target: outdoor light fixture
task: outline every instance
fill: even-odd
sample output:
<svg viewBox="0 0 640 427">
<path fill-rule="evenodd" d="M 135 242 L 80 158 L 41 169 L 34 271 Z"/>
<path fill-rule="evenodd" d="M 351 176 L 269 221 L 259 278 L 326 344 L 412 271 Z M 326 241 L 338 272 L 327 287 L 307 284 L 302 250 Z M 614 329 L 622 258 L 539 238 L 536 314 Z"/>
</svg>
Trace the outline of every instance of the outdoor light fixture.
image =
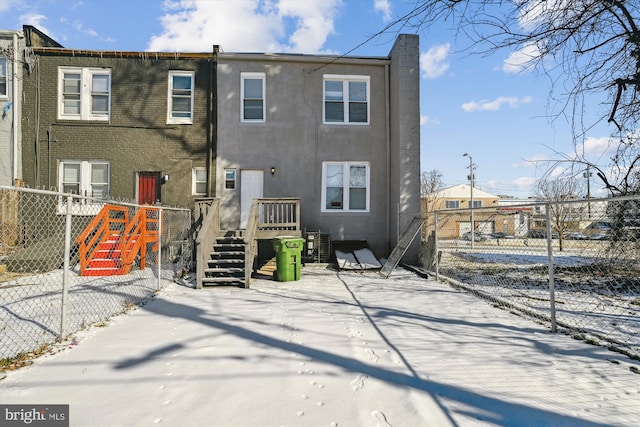
<svg viewBox="0 0 640 427">
<path fill-rule="evenodd" d="M 274 175 L 276 171 L 276 168 L 272 166 L 270 170 L 271 174 Z"/>
<path fill-rule="evenodd" d="M 170 175 L 166 174 L 161 178 L 161 184 L 164 184 L 169 181 L 169 176 Z"/>
</svg>

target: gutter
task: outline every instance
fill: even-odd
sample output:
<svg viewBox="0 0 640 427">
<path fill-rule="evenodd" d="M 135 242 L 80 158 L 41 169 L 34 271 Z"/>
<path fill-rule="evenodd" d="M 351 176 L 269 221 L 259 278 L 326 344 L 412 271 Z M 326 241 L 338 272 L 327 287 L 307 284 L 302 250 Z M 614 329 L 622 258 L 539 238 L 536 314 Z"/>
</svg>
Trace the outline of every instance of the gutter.
<svg viewBox="0 0 640 427">
<path fill-rule="evenodd" d="M 18 175 L 19 171 L 18 164 L 19 160 L 18 145 L 18 136 L 19 120 L 17 110 L 21 108 L 19 99 L 22 94 L 18 92 L 18 87 L 17 89 L 18 82 L 16 58 L 17 58 L 18 48 L 17 33 L 13 33 L 13 50 L 12 73 L 12 94 L 13 100 L 12 123 L 13 130 L 12 135 L 12 181 L 14 185 L 19 177 Z"/>
<path fill-rule="evenodd" d="M 388 62 L 385 66 L 385 105 L 386 110 L 385 114 L 386 140 L 386 154 L 387 162 L 386 185 L 387 189 L 386 194 L 387 219 L 386 236 L 386 250 L 389 255 L 391 252 L 390 238 L 391 230 L 391 206 L 390 202 L 391 186 L 391 170 L 390 145 L 391 141 L 390 116 L 390 69 Z"/>
</svg>

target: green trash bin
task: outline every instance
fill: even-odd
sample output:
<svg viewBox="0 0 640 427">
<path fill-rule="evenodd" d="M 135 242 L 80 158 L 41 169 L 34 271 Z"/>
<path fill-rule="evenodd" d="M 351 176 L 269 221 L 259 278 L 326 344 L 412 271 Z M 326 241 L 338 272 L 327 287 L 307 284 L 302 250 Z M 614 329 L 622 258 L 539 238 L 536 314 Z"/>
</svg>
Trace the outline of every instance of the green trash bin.
<svg viewBox="0 0 640 427">
<path fill-rule="evenodd" d="M 281 237 L 273 238 L 273 246 L 276 257 L 276 272 L 278 281 L 284 282 L 287 281 L 295 281 L 300 279 L 301 255 L 305 240 L 302 238 L 283 236 Z"/>
</svg>

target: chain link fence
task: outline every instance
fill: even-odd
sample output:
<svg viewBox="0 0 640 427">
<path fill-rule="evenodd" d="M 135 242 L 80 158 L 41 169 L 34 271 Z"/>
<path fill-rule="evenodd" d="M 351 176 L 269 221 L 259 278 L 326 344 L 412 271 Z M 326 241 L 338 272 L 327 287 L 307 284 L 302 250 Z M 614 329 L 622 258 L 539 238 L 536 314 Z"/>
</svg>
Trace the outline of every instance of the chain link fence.
<svg viewBox="0 0 640 427">
<path fill-rule="evenodd" d="M 98 324 L 143 302 L 175 279 L 191 270 L 192 256 L 192 215 L 190 210 L 101 200 L 48 191 L 0 186 L 0 369 L 31 353 L 41 351 L 49 345 L 91 325 Z"/>
<path fill-rule="evenodd" d="M 493 301 L 497 305 L 532 317 L 548 325 L 552 331 L 560 330 L 635 357 L 640 357 L 640 197 L 610 199 L 594 199 L 566 202 L 553 202 L 517 205 L 503 205 L 490 208 L 443 210 L 429 213 L 424 222 L 422 260 L 425 268 L 454 285 Z"/>
</svg>

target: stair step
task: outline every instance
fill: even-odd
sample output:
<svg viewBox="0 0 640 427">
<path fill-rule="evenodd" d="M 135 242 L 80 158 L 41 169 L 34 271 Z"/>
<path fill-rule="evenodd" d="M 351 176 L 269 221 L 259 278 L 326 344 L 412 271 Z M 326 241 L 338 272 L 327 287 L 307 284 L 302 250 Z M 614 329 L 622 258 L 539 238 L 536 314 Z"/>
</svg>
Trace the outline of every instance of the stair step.
<svg viewBox="0 0 640 427">
<path fill-rule="evenodd" d="M 216 268 L 205 268 L 204 270 L 205 274 L 210 273 L 223 274 L 240 273 L 244 273 L 244 268 L 230 267 L 220 267 Z"/>
<path fill-rule="evenodd" d="M 212 265 L 216 265 L 231 264 L 235 265 L 240 264 L 244 264 L 244 258 L 240 259 L 236 258 L 225 258 L 221 259 L 217 258 L 219 259 L 211 259 L 207 260 L 207 264 Z"/>
<path fill-rule="evenodd" d="M 243 284 L 244 286 L 244 279 L 239 278 L 235 277 L 204 277 L 202 280 L 203 285 L 210 284 Z"/>
<path fill-rule="evenodd" d="M 243 251 L 228 251 L 220 252 L 212 251 L 211 253 L 210 251 L 210 256 L 214 257 L 218 257 L 225 256 L 223 257 L 236 256 L 240 256 L 244 257 L 245 252 Z"/>
</svg>

